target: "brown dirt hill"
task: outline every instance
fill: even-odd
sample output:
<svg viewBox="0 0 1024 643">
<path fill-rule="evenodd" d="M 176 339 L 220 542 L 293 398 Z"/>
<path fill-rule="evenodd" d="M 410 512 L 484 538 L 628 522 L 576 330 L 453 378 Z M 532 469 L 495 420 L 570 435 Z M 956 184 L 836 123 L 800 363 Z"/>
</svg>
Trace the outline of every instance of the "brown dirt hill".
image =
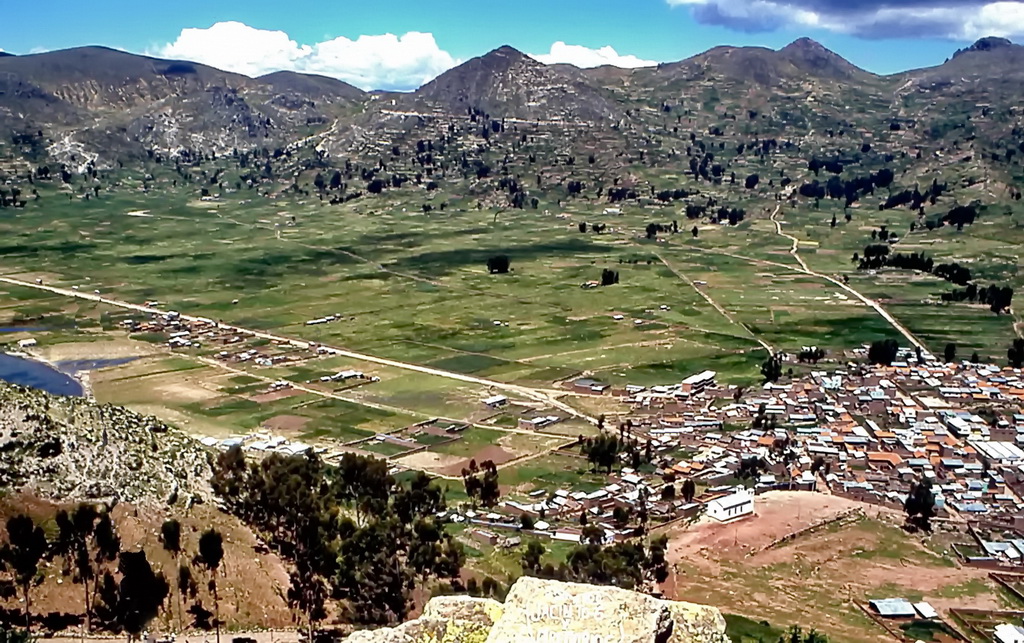
<svg viewBox="0 0 1024 643">
<path fill-rule="evenodd" d="M 183 562 L 188 562 L 195 554 L 200 533 L 213 526 L 224 535 L 225 554 L 218 582 L 221 614 L 226 630 L 277 629 L 292 627 L 293 623 L 285 597 L 288 585 L 288 569 L 279 557 L 265 549 L 251 531 L 236 519 L 219 511 L 211 505 L 197 505 L 186 512 L 173 514 L 182 524 Z M 156 570 L 165 572 L 173 588 L 175 582 L 176 566 L 173 559 L 162 547 L 159 537 L 161 523 L 170 516 L 162 511 L 120 503 L 113 508 L 112 512 L 123 551 L 144 550 Z M 60 561 L 55 561 L 44 568 L 44 581 L 33 593 L 33 612 L 39 614 L 57 612 L 79 616 L 83 610 L 83 588 L 62 575 Z M 0 498 L 0 523 L 19 513 L 26 513 L 43 526 L 49 537 L 55 536 L 54 516 L 62 508 L 71 509 L 73 505 L 62 505 L 28 494 L 14 494 Z M 151 629 L 155 631 L 178 631 L 177 593 L 172 590 L 167 608 Z M 193 573 L 199 586 L 199 599 L 205 607 L 212 610 L 212 598 L 207 588 L 208 574 L 193 565 Z M 187 630 L 189 617 L 186 612 L 181 619 Z M 11 600 L 3 607 L 12 608 L 21 607 Z"/>
</svg>

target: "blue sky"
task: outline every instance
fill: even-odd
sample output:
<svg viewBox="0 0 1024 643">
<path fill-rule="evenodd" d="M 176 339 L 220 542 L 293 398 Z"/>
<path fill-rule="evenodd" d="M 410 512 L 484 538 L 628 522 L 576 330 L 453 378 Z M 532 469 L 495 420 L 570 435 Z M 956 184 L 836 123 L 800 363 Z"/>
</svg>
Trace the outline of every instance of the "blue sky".
<svg viewBox="0 0 1024 643">
<path fill-rule="evenodd" d="M 48 0 L 45 28 L 11 29 L 0 31 L 0 49 L 20 54 L 96 43 L 135 52 L 186 58 L 253 75 L 282 67 L 336 76 L 363 86 L 413 86 L 452 65 L 506 43 L 548 61 L 582 64 L 621 61 L 623 66 L 679 60 L 720 44 L 778 47 L 807 34 L 865 69 L 884 74 L 943 62 L 956 49 L 985 34 L 1014 36 L 1024 31 L 1024 3 L 965 0 L 522 0 L 512 3 L 466 2 L 462 0 L 398 0 L 375 2 L 343 0 L 247 0 L 178 0 L 172 3 L 102 0 L 86 10 L 80 2 Z M 6 24 L 39 24 L 38 4 L 14 1 L 4 8 Z M 394 33 L 398 39 L 358 39 Z M 234 27 L 207 31 L 219 23 L 232 23 Z M 556 41 L 579 47 L 551 48 Z M 410 31 L 419 36 L 402 40 Z M 601 55 L 589 53 L 607 47 Z"/>
</svg>

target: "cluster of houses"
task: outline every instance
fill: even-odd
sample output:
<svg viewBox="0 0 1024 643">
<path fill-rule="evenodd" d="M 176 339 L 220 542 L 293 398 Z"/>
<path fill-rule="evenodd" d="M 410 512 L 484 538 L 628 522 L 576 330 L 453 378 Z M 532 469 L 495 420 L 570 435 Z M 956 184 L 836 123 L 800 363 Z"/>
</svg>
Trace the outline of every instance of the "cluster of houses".
<svg viewBox="0 0 1024 643">
<path fill-rule="evenodd" d="M 239 446 L 244 452 L 256 455 L 267 455 L 271 453 L 275 453 L 288 456 L 301 455 L 311 452 L 324 455 L 326 449 L 309 445 L 278 436 L 274 436 L 265 432 L 256 432 L 244 436 L 221 439 L 208 436 L 200 440 L 203 445 L 214 449 L 227 450 Z"/>
<path fill-rule="evenodd" d="M 146 320 L 123 320 L 120 326 L 130 333 L 158 333 L 167 336 L 167 345 L 173 349 L 209 350 L 211 356 L 220 361 L 231 364 L 251 363 L 257 366 L 267 367 L 297 364 L 314 357 L 338 354 L 336 350 L 313 343 L 286 341 L 254 341 L 252 336 L 206 318 L 190 319 L 182 318 L 178 312 L 170 311 L 165 313 L 153 314 Z M 359 382 L 357 383 L 377 383 L 381 379 L 351 368 L 319 377 L 320 384 Z M 309 321 L 306 325 L 315 325 L 341 319 L 337 314 L 327 317 Z"/>
<path fill-rule="evenodd" d="M 520 498 L 510 497 L 501 501 L 492 509 L 453 509 L 447 517 L 454 522 L 470 525 L 469 536 L 491 544 L 506 544 L 520 532 L 554 540 L 578 543 L 583 542 L 586 526 L 598 527 L 602 543 L 611 543 L 635 536 L 638 514 L 647 511 L 651 524 L 665 523 L 670 520 L 695 517 L 702 513 L 719 522 L 727 523 L 754 515 L 755 494 L 743 487 L 727 485 L 705 490 L 700 497 L 689 500 L 666 501 L 645 476 L 625 466 L 621 471 L 609 476 L 609 484 L 593 491 L 557 489 L 552 491 L 537 489 Z M 625 520 L 619 520 L 621 510 Z"/>
<path fill-rule="evenodd" d="M 580 514 L 605 528 L 611 540 L 624 531 L 609 518 L 615 507 L 623 507 L 635 516 L 643 508 L 652 521 L 674 520 L 701 513 L 724 522 L 754 514 L 755 495 L 768 490 L 822 490 L 860 501 L 901 509 L 912 485 L 923 479 L 931 481 L 939 515 L 1003 520 L 1024 528 L 1024 373 L 1019 369 L 966 362 L 947 363 L 903 350 L 891 366 L 870 366 L 858 361 L 748 391 L 718 384 L 715 371 L 700 372 L 677 383 L 649 387 L 627 386 L 620 390 L 588 377 L 567 383 L 572 389 L 592 395 L 616 395 L 624 407 L 618 419 L 620 433 L 648 446 L 653 458 L 644 473 L 625 467 L 607 476 L 609 484 L 600 489 L 537 489 L 527 498 L 510 497 L 481 521 L 485 529 L 518 524 L 521 514 L 544 524 L 552 537 L 570 538 L 579 531 Z M 1024 561 L 1024 541 L 994 543 L 989 554 Z M 667 485 L 677 488 L 683 480 L 692 480 L 699 490 L 694 499 L 664 492 Z"/>
</svg>

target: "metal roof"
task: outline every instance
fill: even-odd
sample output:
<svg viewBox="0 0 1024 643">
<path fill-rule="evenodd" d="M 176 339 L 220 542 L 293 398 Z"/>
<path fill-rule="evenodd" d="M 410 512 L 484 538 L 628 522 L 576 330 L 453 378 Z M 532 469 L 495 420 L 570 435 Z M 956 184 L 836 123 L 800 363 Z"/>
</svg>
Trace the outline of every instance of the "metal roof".
<svg viewBox="0 0 1024 643">
<path fill-rule="evenodd" d="M 917 613 L 913 605 L 905 599 L 901 598 L 890 598 L 888 599 L 875 599 L 869 601 L 871 607 L 877 611 L 881 616 L 890 618 L 905 617 L 914 617 Z"/>
</svg>

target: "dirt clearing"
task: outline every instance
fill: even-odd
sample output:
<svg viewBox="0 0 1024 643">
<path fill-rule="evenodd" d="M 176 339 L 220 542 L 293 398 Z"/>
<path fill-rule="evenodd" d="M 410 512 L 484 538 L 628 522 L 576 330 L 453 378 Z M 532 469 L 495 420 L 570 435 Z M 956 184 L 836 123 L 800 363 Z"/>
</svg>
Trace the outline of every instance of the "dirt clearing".
<svg viewBox="0 0 1024 643">
<path fill-rule="evenodd" d="M 680 526 L 669 529 L 671 576 L 663 591 L 671 598 L 718 606 L 723 612 L 739 614 L 781 627 L 799 623 L 805 630 L 813 627 L 827 634 L 832 642 L 892 640 L 851 602 L 877 598 L 904 597 L 931 601 L 937 607 L 987 605 L 997 599 L 997 591 L 984 570 L 959 567 L 948 547 L 948 537 L 940 534 L 926 537 L 908 534 L 900 528 L 904 517 L 900 513 L 823 494 L 800 492 L 772 492 L 755 497 L 755 517 L 726 525 L 706 520 L 690 527 Z M 777 539 L 846 514 L 845 520 L 832 522 L 767 549 Z"/>
<path fill-rule="evenodd" d="M 268 429 L 275 431 L 288 432 L 296 432 L 301 431 L 310 420 L 304 417 L 292 415 L 280 415 L 268 419 L 263 422 L 263 426 Z"/>
<path fill-rule="evenodd" d="M 438 472 L 446 470 L 456 465 L 460 467 L 459 471 L 461 472 L 461 464 L 465 458 L 428 451 L 422 451 L 417 453 L 393 459 L 395 462 L 409 468 Z"/>
</svg>

